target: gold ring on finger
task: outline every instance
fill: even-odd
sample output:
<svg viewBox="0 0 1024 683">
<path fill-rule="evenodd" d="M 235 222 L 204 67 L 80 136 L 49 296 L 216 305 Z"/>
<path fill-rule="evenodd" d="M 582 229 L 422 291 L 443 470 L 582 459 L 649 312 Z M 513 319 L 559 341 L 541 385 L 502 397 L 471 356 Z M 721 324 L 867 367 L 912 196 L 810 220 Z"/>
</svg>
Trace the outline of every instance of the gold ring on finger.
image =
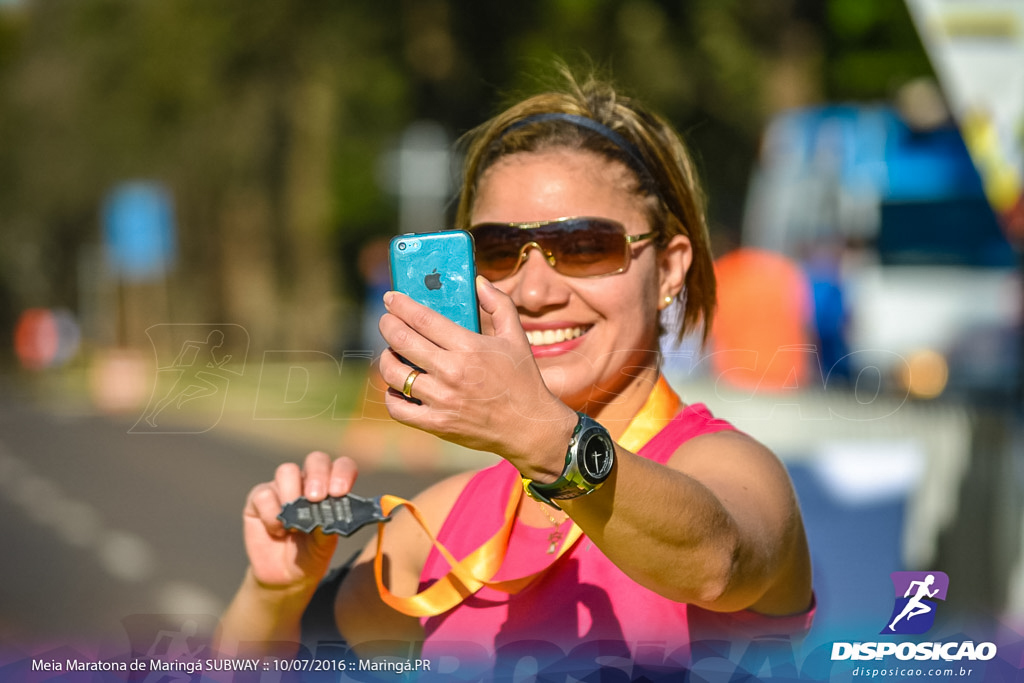
<svg viewBox="0 0 1024 683">
<path fill-rule="evenodd" d="M 408 398 L 413 398 L 411 393 L 412 391 L 413 384 L 416 379 L 421 373 L 420 371 L 413 369 L 406 378 L 402 390 L 402 394 Z"/>
</svg>

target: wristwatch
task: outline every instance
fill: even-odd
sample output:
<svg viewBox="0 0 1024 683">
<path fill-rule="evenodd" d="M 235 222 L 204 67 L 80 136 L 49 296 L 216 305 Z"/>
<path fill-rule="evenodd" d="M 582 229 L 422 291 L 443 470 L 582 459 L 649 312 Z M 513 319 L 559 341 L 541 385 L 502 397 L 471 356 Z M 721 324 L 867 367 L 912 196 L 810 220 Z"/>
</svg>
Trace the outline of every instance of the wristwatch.
<svg viewBox="0 0 1024 683">
<path fill-rule="evenodd" d="M 577 413 L 578 421 L 570 440 L 565 459 L 563 471 L 556 481 L 546 484 L 527 481 L 526 490 L 531 497 L 557 508 L 556 500 L 566 500 L 586 495 L 598 489 L 610 475 L 615 459 L 614 443 L 606 429 L 596 421 L 582 413 Z"/>
</svg>

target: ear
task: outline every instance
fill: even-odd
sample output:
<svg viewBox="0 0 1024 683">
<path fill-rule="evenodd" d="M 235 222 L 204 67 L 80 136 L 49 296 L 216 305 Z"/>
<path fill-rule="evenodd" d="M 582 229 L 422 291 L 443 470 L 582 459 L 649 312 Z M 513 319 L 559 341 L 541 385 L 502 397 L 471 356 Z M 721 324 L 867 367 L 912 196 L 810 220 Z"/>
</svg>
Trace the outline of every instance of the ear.
<svg viewBox="0 0 1024 683">
<path fill-rule="evenodd" d="M 661 302 L 677 297 L 684 288 L 686 275 L 692 262 L 692 246 L 688 237 L 684 235 L 674 235 L 659 254 L 659 297 Z M 666 304 L 658 304 L 662 309 Z"/>
</svg>

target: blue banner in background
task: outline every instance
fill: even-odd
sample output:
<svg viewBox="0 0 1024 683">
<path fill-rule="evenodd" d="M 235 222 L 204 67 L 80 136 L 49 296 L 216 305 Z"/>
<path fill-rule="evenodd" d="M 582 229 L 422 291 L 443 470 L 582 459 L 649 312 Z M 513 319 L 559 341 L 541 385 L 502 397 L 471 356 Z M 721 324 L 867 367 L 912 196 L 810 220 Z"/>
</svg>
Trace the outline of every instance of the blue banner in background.
<svg viewBox="0 0 1024 683">
<path fill-rule="evenodd" d="M 149 181 L 131 181 L 117 186 L 111 191 L 103 205 L 102 214 L 103 239 L 109 265 L 116 275 L 128 281 L 142 281 L 161 277 L 174 265 L 176 258 L 176 244 L 173 202 L 170 192 L 161 184 Z"/>
</svg>

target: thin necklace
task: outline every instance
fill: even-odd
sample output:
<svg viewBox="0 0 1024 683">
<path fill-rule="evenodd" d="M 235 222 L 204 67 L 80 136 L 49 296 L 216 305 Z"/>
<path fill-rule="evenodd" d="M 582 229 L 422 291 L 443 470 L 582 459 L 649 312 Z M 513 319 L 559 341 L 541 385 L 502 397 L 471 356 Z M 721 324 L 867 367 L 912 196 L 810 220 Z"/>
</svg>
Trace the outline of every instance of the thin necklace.
<svg viewBox="0 0 1024 683">
<path fill-rule="evenodd" d="M 537 501 L 537 503 L 554 528 L 548 537 L 549 545 L 547 552 L 549 554 L 555 554 L 558 544 L 563 539 L 563 534 L 560 528 L 568 518 L 568 514 L 560 523 L 549 511 L 546 504 Z"/>
</svg>

